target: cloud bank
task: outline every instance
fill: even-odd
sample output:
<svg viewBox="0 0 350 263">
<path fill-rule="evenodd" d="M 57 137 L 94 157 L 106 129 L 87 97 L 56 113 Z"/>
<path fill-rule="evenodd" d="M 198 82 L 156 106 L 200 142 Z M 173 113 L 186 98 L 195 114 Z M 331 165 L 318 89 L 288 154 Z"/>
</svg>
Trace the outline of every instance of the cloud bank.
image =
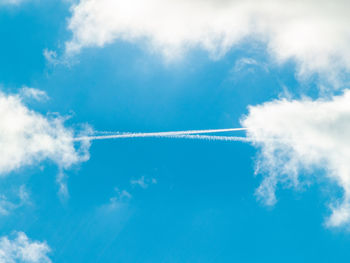
<svg viewBox="0 0 350 263">
<path fill-rule="evenodd" d="M 13 239 L 11 239 L 7 236 L 0 237 L 0 262 L 5 263 L 14 263 L 18 262 L 18 263 L 22 262 L 31 263 L 51 263 L 51 261 L 47 255 L 51 250 L 45 242 L 32 241 L 27 237 L 25 233 L 21 232 L 17 232 L 19 233 L 14 233 Z"/>
<path fill-rule="evenodd" d="M 302 76 L 314 73 L 325 73 L 328 78 L 336 80 L 337 76 L 341 71 L 350 69 L 350 34 L 348 10 L 350 9 L 350 2 L 345 0 L 326 1 L 306 0 L 267 0 L 263 1 L 255 0 L 240 1 L 234 0 L 145 0 L 81 0 L 78 4 L 71 6 L 72 16 L 69 21 L 68 27 L 73 33 L 72 40 L 66 43 L 66 49 L 68 53 L 75 53 L 85 47 L 100 47 L 118 40 L 133 42 L 146 40 L 150 48 L 171 58 L 175 57 L 192 47 L 200 47 L 215 56 L 220 56 L 247 38 L 260 41 L 267 45 L 267 51 L 279 64 L 291 59 L 295 60 L 298 66 L 298 72 Z"/>
<path fill-rule="evenodd" d="M 286 99 L 273 101 L 249 108 L 249 113 L 242 121 L 242 125 L 248 129 L 247 136 L 260 151 L 257 161 L 256 172 L 265 176 L 262 183 L 256 192 L 257 196 L 263 200 L 267 205 L 273 205 L 276 201 L 275 191 L 278 184 L 287 187 L 300 187 L 307 183 L 321 180 L 325 178 L 341 188 L 342 192 L 342 198 L 335 197 L 340 193 L 334 193 L 330 207 L 333 212 L 326 222 L 328 226 L 350 225 L 350 101 L 350 90 L 346 90 L 343 95 L 336 96 L 329 100 L 312 100 L 305 98 L 299 101 Z"/>
<path fill-rule="evenodd" d="M 25 105 L 23 100 L 29 96 L 35 99 L 45 97 L 43 93 L 33 89 L 25 88 L 19 95 L 13 94 L 7 94 L 0 92 L 0 176 L 4 176 L 23 167 L 37 165 L 45 161 L 50 161 L 56 164 L 59 168 L 61 172 L 81 162 L 88 160 L 89 156 L 89 142 L 85 140 L 78 143 L 73 141 L 76 132 L 72 129 L 65 127 L 63 118 L 59 116 L 46 116 L 32 110 Z"/>
</svg>

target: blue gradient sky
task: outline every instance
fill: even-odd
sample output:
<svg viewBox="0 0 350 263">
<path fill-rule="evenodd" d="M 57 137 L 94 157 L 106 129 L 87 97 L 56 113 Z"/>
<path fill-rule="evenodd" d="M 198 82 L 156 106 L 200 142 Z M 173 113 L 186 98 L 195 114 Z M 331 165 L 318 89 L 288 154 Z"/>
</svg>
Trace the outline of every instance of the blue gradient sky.
<svg viewBox="0 0 350 263">
<path fill-rule="evenodd" d="M 55 179 L 58 168 L 48 161 L 39 167 L 23 168 L 0 180 L 0 190 L 4 191 L 25 184 L 31 196 L 31 204 L 17 209 L 15 213 L 0 218 L 0 235 L 7 235 L 13 231 L 22 231 L 35 240 L 45 240 L 52 250 L 49 255 L 53 262 L 202 262 L 345 262 L 350 255 L 350 238 L 348 233 L 324 227 L 324 218 L 329 212 L 325 195 L 315 184 L 305 191 L 278 190 L 279 202 L 273 207 L 266 207 L 257 200 L 254 193 L 262 178 L 254 175 L 256 148 L 240 142 L 226 142 L 179 140 L 160 138 L 139 138 L 93 142 L 90 151 L 91 159 L 67 172 L 70 197 L 66 200 L 60 199 Z M 71 34 L 66 28 L 66 21 L 69 15 L 69 4 L 58 0 L 44 2 L 25 3 L 18 7 L 4 7 L 0 9 L 0 81 L 3 91 L 16 93 L 23 85 L 46 91 L 50 99 L 46 102 L 32 102 L 29 107 L 43 113 L 55 112 L 72 117 L 65 123 L 74 127 L 86 123 L 99 131 L 119 131 L 144 132 L 239 127 L 241 118 L 247 113 L 247 107 L 284 96 L 286 88 L 297 96 L 302 93 L 314 97 L 317 93 L 311 88 L 306 91 L 304 84 L 312 87 L 312 83 L 300 84 L 295 77 L 295 66 L 292 62 L 279 67 L 267 63 L 268 55 L 262 52 L 263 48 L 246 42 L 220 59 L 213 60 L 203 51 L 194 49 L 179 61 L 165 62 L 158 54 L 150 53 L 139 43 L 132 44 L 118 41 L 103 48 L 85 48 L 71 66 L 48 64 L 43 55 L 43 49 L 60 50 Z M 235 64 L 243 58 L 255 59 L 259 65 L 245 65 L 235 72 Z M 131 183 L 143 178 L 147 186 Z M 122 196 L 122 191 L 127 191 L 132 197 Z M 113 197 L 119 198 L 115 203 Z"/>
</svg>

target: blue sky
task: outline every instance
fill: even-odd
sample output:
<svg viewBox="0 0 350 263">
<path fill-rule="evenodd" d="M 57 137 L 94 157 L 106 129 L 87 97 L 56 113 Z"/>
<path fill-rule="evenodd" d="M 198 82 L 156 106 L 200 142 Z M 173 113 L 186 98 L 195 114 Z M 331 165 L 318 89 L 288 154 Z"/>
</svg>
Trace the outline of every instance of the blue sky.
<svg viewBox="0 0 350 263">
<path fill-rule="evenodd" d="M 315 1 L 306 1 L 305 6 L 292 6 L 281 31 L 276 25 L 283 13 L 274 0 L 262 8 L 253 0 L 246 9 L 231 1 L 224 2 L 208 9 L 208 1 L 194 1 L 186 7 L 169 0 L 161 4 L 158 0 L 144 1 L 133 0 L 138 8 L 133 8 L 121 0 L 47 1 L 27 0 L 0 3 L 0 81 L 1 85 L 0 106 L 0 143 L 2 159 L 0 166 L 0 262 L 296 262 L 346 262 L 350 255 L 349 216 L 348 150 L 350 145 L 347 134 L 350 119 L 346 72 L 350 69 L 350 56 L 346 44 L 349 30 L 338 21 L 347 3 L 337 0 L 331 11 Z M 154 132 L 234 128 L 243 126 L 248 130 L 229 133 L 224 135 L 247 137 L 250 143 L 242 142 L 169 138 L 135 138 L 73 142 L 72 137 L 100 135 L 102 131 L 121 132 Z M 245 19 L 237 21 L 225 18 L 241 12 L 243 18 L 259 17 L 262 27 L 252 27 Z M 310 40 L 303 34 L 293 32 L 300 21 L 300 33 L 306 26 L 319 42 Z M 339 46 L 333 47 L 333 39 L 322 43 L 324 36 L 317 33 L 324 26 L 324 34 L 332 33 Z M 165 25 L 156 20 L 148 22 L 154 9 Z M 187 22 L 191 32 L 180 24 L 181 19 Z M 221 16 L 223 21 L 213 23 L 210 19 Z M 304 15 L 315 9 L 316 16 Z M 255 8 L 266 10 L 257 15 Z M 124 10 L 130 10 L 124 21 Z M 271 21 L 265 18 L 275 12 Z"/>
</svg>

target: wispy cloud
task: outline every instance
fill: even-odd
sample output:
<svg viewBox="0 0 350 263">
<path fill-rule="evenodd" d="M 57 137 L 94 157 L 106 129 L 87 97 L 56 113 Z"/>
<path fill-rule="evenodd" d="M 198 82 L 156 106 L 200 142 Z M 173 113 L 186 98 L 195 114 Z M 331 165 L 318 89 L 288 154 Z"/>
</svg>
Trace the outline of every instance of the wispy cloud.
<svg viewBox="0 0 350 263">
<path fill-rule="evenodd" d="M 62 56 L 60 57 L 55 50 L 44 49 L 43 54 L 44 57 L 49 66 L 53 66 L 62 65 L 69 67 L 73 65 L 76 62 L 70 58 L 69 60 L 68 57 Z"/>
<path fill-rule="evenodd" d="M 112 211 L 120 208 L 124 206 L 129 202 L 132 197 L 132 194 L 128 191 L 124 189 L 125 190 L 121 190 L 117 187 L 115 187 L 113 196 L 110 198 L 108 203 L 103 205 L 101 208 L 102 209 L 106 211 Z"/>
<path fill-rule="evenodd" d="M 29 195 L 29 194 L 24 185 L 23 185 L 18 188 L 18 189 L 15 194 L 15 199 L 17 199 L 17 201 L 12 200 L 7 196 L 5 194 L 1 194 L 0 197 L 0 215 L 8 215 L 15 210 L 25 205 L 30 204 Z"/>
<path fill-rule="evenodd" d="M 245 58 L 241 58 L 236 61 L 232 71 L 236 74 L 239 73 L 239 74 L 246 73 L 255 73 L 255 69 L 258 68 L 260 68 L 267 72 L 269 71 L 268 66 L 266 63 L 260 62 L 252 58 L 243 57 Z"/>
<path fill-rule="evenodd" d="M 132 196 L 129 192 L 125 190 L 121 190 L 117 187 L 115 187 L 114 190 L 115 194 L 114 196 L 110 198 L 110 202 L 113 203 L 117 201 L 123 201 L 128 200 L 132 198 Z"/>
<path fill-rule="evenodd" d="M 46 92 L 38 89 L 32 88 L 25 86 L 20 90 L 19 94 L 21 98 L 25 100 L 26 99 L 33 99 L 37 101 L 44 101 L 49 99 L 49 98 Z"/>
<path fill-rule="evenodd" d="M 130 184 L 134 186 L 138 186 L 144 189 L 149 188 L 147 187 L 151 184 L 156 184 L 157 182 L 158 181 L 154 178 L 147 178 L 144 176 L 142 176 L 138 179 L 136 179 L 130 180 Z"/>
</svg>

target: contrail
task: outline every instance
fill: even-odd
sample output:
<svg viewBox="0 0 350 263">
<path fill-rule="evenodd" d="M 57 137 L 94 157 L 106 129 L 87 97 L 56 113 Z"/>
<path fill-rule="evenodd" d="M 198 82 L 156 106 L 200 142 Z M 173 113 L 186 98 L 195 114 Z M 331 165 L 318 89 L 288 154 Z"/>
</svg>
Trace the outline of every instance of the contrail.
<svg viewBox="0 0 350 263">
<path fill-rule="evenodd" d="M 189 139 L 197 139 L 201 140 L 218 141 L 234 141 L 247 142 L 251 142 L 251 140 L 245 137 L 229 136 L 218 136 L 200 135 L 177 135 L 173 136 L 163 136 L 166 138 L 170 138 Z"/>
<path fill-rule="evenodd" d="M 107 135 L 91 136 L 86 136 L 78 137 L 74 139 L 75 141 L 90 140 L 95 140 L 116 139 L 126 138 L 149 137 L 171 137 L 176 138 L 176 136 L 180 136 L 200 134 L 211 133 L 218 133 L 235 131 L 239 131 L 248 130 L 245 128 L 230 128 L 228 129 L 217 129 L 199 130 L 179 131 L 161 132 L 139 133 L 120 133 Z M 210 138 L 208 137 L 226 137 L 231 138 L 228 136 L 207 136 L 206 140 Z M 197 139 L 204 139 L 206 136 L 202 137 Z M 195 139 L 195 137 L 194 137 L 190 139 Z M 191 137 L 186 137 L 189 138 Z"/>
</svg>

